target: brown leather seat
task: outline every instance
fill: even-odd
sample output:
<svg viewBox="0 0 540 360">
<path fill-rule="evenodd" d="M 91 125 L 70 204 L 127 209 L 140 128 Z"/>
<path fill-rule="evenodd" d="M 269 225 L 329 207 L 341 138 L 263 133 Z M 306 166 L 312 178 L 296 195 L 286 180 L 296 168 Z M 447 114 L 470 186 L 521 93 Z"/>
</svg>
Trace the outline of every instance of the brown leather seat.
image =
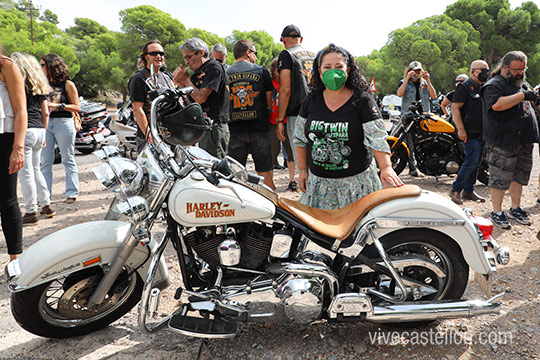
<svg viewBox="0 0 540 360">
<path fill-rule="evenodd" d="M 421 188 L 415 185 L 403 185 L 405 186 L 394 188 L 387 188 L 373 192 L 351 204 L 339 209 L 333 210 L 325 210 L 314 208 L 293 200 L 281 198 L 278 199 L 278 205 L 285 210 L 292 214 L 315 231 L 319 233 L 338 240 L 344 240 L 350 235 L 356 226 L 369 210 L 380 204 L 391 200 L 408 197 L 415 197 L 421 195 Z"/>
</svg>

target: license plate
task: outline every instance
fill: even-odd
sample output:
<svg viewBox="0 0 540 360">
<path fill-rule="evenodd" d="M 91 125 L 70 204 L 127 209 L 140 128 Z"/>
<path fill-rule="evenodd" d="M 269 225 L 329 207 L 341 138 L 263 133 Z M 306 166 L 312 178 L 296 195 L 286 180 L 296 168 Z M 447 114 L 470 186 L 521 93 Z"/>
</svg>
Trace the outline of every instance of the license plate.
<svg viewBox="0 0 540 360">
<path fill-rule="evenodd" d="M 103 134 L 99 133 L 94 135 L 93 136 L 93 137 L 96 142 L 100 142 L 104 140 L 104 138 Z"/>
<path fill-rule="evenodd" d="M 492 296 L 493 274 L 494 273 L 489 273 L 488 275 L 480 274 L 476 272 L 475 273 L 475 281 L 486 295 L 486 296 L 490 297 Z"/>
</svg>

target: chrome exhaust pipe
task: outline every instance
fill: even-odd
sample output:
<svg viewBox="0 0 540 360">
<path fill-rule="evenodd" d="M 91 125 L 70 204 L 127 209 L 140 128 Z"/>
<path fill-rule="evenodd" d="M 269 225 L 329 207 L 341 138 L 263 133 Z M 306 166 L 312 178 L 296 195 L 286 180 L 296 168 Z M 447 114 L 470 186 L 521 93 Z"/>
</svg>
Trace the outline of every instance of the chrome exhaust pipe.
<svg viewBox="0 0 540 360">
<path fill-rule="evenodd" d="M 409 304 L 391 304 L 383 306 L 374 306 L 373 313 L 366 316 L 366 320 L 377 323 L 400 322 L 431 321 L 443 319 L 460 318 L 470 317 L 488 314 L 499 314 L 501 304 L 494 301 L 504 295 L 504 292 L 486 300 L 459 300 L 439 302 L 417 302 Z"/>
</svg>

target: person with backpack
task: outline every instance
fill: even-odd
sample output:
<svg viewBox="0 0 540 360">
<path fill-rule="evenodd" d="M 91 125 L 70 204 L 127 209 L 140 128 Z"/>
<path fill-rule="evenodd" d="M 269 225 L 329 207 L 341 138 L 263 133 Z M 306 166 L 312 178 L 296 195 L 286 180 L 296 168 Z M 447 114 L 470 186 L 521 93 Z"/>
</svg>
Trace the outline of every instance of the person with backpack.
<svg viewBox="0 0 540 360">
<path fill-rule="evenodd" d="M 368 84 L 363 77 L 354 57 L 342 47 L 330 44 L 318 53 L 313 66 L 313 74 L 309 94 L 303 102 L 296 123 L 294 141 L 297 147 L 297 163 L 299 170 L 299 187 L 303 194 L 301 202 L 309 206 L 322 209 L 338 209 L 350 204 L 376 190 L 389 186 L 403 186 L 402 182 L 393 169 L 390 158 L 390 149 L 386 141 L 387 135 L 380 111 L 368 89 Z M 380 178 L 377 172 L 377 164 L 380 170 Z"/>
<path fill-rule="evenodd" d="M 307 95 L 307 91 L 311 76 L 311 70 L 313 66 L 314 53 L 306 50 L 301 46 L 303 39 L 299 28 L 294 25 L 287 25 L 280 36 L 285 48 L 279 55 L 278 60 L 278 66 L 280 89 L 278 100 L 278 110 L 276 132 L 277 136 L 280 141 L 286 141 L 284 132 L 285 126 L 284 122 L 287 117 L 287 123 L 286 123 L 288 134 L 293 134 L 295 126 L 295 122 L 302 102 Z M 293 176 L 293 180 L 289 184 L 288 190 L 297 191 L 298 187 Z M 295 148 L 290 135 L 289 139 L 294 159 L 296 162 L 296 153 Z"/>
</svg>

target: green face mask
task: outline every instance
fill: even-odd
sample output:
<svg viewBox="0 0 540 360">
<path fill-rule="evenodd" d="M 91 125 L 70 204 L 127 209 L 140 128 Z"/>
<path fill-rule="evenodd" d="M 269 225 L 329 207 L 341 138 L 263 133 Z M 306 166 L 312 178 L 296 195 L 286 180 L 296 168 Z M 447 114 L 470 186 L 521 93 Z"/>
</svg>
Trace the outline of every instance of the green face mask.
<svg viewBox="0 0 540 360">
<path fill-rule="evenodd" d="M 341 89 L 344 85 L 347 79 L 347 75 L 344 70 L 338 69 L 331 69 L 324 72 L 322 77 L 322 81 L 328 89 L 333 90 L 337 90 Z"/>
</svg>

